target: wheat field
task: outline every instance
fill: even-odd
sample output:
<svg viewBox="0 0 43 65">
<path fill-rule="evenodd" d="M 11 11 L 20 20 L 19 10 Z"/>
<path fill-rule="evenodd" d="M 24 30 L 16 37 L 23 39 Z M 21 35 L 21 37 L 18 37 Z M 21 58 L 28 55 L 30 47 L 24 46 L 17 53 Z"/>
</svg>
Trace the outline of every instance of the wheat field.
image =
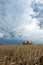
<svg viewBox="0 0 43 65">
<path fill-rule="evenodd" d="M 43 65 L 43 45 L 0 45 L 0 65 Z"/>
</svg>

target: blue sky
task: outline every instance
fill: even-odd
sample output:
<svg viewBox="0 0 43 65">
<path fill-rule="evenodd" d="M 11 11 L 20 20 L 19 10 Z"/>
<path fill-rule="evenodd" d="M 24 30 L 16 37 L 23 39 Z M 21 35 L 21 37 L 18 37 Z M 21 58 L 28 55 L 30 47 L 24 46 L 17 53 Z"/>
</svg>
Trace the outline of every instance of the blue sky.
<svg viewBox="0 0 43 65">
<path fill-rule="evenodd" d="M 3 38 L 5 42 L 5 40 L 13 40 L 11 41 L 16 40 L 17 43 L 19 39 L 19 41 L 24 40 L 29 40 L 33 42 L 34 43 L 41 43 L 39 44 L 43 43 L 43 0 L 0 0 L 0 42 L 1 44 L 1 40 L 4 41 L 2 40 Z"/>
</svg>

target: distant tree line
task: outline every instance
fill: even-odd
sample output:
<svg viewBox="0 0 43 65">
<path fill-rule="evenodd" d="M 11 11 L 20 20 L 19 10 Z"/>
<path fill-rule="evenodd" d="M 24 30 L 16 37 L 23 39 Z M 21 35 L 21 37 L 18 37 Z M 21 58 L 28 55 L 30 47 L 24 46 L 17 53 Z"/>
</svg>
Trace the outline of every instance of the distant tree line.
<svg viewBox="0 0 43 65">
<path fill-rule="evenodd" d="M 22 45 L 32 45 L 32 41 L 26 41 L 22 43 L 24 44 Z"/>
</svg>

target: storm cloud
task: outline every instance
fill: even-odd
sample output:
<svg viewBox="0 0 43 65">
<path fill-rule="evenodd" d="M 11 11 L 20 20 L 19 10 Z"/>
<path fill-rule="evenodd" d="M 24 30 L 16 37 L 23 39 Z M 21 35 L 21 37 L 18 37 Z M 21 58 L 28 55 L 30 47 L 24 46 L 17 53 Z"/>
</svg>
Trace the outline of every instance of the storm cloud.
<svg viewBox="0 0 43 65">
<path fill-rule="evenodd" d="M 28 40 L 42 42 L 43 44 L 43 1 L 41 0 L 42 1 L 38 0 L 0 0 L 0 38 L 12 39 L 17 40 L 15 39 L 20 40 Z"/>
</svg>

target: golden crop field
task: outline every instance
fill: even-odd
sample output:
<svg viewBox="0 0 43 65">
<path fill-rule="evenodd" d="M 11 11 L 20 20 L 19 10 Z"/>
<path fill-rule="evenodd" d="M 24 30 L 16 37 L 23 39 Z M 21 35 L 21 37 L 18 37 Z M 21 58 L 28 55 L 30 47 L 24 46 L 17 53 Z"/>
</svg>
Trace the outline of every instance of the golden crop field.
<svg viewBox="0 0 43 65">
<path fill-rule="evenodd" d="M 0 45 L 0 65 L 43 65 L 43 45 Z"/>
</svg>

